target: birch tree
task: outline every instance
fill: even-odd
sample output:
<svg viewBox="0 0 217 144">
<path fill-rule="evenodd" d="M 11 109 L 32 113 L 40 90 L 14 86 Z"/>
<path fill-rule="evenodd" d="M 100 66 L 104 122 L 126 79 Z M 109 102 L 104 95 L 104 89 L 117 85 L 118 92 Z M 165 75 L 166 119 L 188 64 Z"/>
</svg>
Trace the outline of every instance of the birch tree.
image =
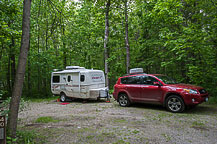
<svg viewBox="0 0 217 144">
<path fill-rule="evenodd" d="M 109 68 L 108 61 L 107 61 L 109 57 L 109 51 L 108 44 L 109 28 L 109 14 L 110 4 L 110 0 L 108 0 L 106 5 L 105 20 L 105 31 L 104 46 L 105 62 L 105 70 L 106 80 L 106 84 L 109 88 L 109 76 L 108 78 Z"/>
</svg>

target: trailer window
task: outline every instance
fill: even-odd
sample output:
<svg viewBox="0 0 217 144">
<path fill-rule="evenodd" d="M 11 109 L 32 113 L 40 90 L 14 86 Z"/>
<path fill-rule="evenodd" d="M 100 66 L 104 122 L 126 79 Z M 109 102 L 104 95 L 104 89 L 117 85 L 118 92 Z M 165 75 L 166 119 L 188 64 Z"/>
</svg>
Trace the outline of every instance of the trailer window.
<svg viewBox="0 0 217 144">
<path fill-rule="evenodd" d="M 60 81 L 60 76 L 53 76 L 53 83 L 59 83 Z"/>
<path fill-rule="evenodd" d="M 69 75 L 67 79 L 68 82 L 72 81 L 71 80 L 71 76 Z"/>
<path fill-rule="evenodd" d="M 83 82 L 85 81 L 85 75 L 81 75 L 80 77 L 80 81 Z"/>
</svg>

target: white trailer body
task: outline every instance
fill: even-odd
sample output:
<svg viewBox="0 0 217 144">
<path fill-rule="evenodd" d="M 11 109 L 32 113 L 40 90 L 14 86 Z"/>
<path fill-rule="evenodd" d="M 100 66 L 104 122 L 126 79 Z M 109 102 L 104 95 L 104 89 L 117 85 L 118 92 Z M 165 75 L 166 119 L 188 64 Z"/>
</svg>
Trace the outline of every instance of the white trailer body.
<svg viewBox="0 0 217 144">
<path fill-rule="evenodd" d="M 105 85 L 105 78 L 104 73 L 102 70 L 98 70 L 86 69 L 84 67 L 74 66 L 69 66 L 64 70 L 60 71 L 52 72 L 51 81 L 51 90 L 54 95 L 60 95 L 60 99 L 61 101 L 65 101 L 66 97 L 77 98 L 87 99 L 91 99 L 108 98 L 108 89 Z"/>
</svg>

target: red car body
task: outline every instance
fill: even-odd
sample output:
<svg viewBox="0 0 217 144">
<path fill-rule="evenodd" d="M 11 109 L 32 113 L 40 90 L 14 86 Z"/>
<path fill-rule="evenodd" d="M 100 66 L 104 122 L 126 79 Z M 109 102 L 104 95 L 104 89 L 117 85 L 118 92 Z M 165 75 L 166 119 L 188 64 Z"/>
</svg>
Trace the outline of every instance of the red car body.
<svg viewBox="0 0 217 144">
<path fill-rule="evenodd" d="M 117 82 L 114 86 L 114 90 L 113 95 L 114 99 L 118 101 L 121 106 L 126 106 L 120 104 L 119 99 L 120 101 L 120 95 L 126 95 L 126 100 L 127 100 L 131 103 L 139 102 L 146 103 L 158 103 L 164 106 L 169 107 L 170 104 L 171 106 L 172 107 L 176 107 L 175 103 L 176 101 L 178 105 L 179 104 L 183 102 L 183 108 L 180 110 L 174 111 L 170 109 L 167 109 L 173 112 L 182 112 L 186 107 L 187 106 L 196 105 L 208 100 L 208 95 L 207 91 L 203 88 L 201 87 L 188 84 L 179 84 L 174 82 L 173 80 L 166 76 L 158 74 L 133 74 L 125 76 L 119 78 Z M 169 102 L 168 98 L 173 97 L 173 99 L 175 95 L 176 98 L 171 100 Z M 127 107 L 129 104 L 126 105 Z M 168 82 L 171 81 L 170 83 Z"/>
</svg>

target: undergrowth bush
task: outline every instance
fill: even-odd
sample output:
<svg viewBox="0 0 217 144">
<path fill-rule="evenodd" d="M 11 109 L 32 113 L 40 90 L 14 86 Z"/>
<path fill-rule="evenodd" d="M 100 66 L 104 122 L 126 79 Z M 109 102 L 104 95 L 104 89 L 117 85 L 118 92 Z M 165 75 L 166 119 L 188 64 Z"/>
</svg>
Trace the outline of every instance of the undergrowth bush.
<svg viewBox="0 0 217 144">
<path fill-rule="evenodd" d="M 0 103 L 0 115 L 5 115 L 7 119 L 8 115 L 9 109 L 11 98 L 12 97 L 9 97 L 6 99 L 2 101 L 4 102 Z M 22 98 L 21 98 L 20 102 L 19 111 L 20 112 L 24 110 L 24 109 L 28 107 L 29 103 L 29 101 L 27 101 Z M 0 98 L 1 99 L 2 99 L 1 95 Z"/>
</svg>

